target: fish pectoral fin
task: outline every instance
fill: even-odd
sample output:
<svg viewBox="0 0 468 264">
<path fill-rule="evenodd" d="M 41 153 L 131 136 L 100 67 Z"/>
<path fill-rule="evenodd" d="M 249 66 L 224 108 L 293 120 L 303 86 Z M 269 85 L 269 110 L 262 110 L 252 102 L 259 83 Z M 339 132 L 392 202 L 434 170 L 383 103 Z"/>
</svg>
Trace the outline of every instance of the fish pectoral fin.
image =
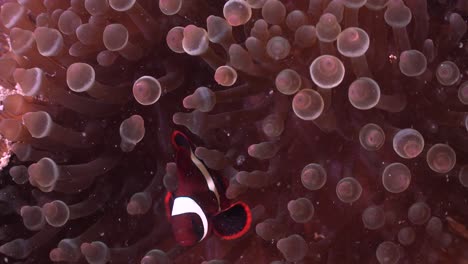
<svg viewBox="0 0 468 264">
<path fill-rule="evenodd" d="M 214 233 L 221 237 L 223 239 L 229 240 L 236 239 L 242 236 L 250 230 L 252 219 L 251 211 L 248 205 L 242 202 L 236 202 L 228 208 L 218 213 L 212 217 L 213 229 Z"/>
<path fill-rule="evenodd" d="M 164 201 L 165 207 L 165 211 L 166 217 L 168 221 L 169 222 L 171 218 L 171 213 L 174 200 L 173 194 L 171 192 L 167 192 Z"/>
</svg>

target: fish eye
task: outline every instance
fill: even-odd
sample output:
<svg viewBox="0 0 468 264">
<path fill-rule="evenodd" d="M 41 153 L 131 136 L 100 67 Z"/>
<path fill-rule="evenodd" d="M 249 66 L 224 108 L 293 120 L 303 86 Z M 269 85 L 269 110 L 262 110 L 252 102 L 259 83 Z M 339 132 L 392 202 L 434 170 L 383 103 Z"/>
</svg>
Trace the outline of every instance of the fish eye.
<svg viewBox="0 0 468 264">
<path fill-rule="evenodd" d="M 190 145 L 186 137 L 184 136 L 180 133 L 176 133 L 175 137 L 174 135 L 174 140 L 177 145 L 179 146 L 186 147 L 190 147 Z"/>
</svg>

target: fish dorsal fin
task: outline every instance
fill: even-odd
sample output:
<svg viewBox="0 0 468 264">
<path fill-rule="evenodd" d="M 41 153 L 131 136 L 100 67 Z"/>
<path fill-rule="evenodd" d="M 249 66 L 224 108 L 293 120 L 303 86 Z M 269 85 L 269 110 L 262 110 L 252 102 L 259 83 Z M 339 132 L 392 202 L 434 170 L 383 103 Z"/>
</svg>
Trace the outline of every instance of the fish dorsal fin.
<svg viewBox="0 0 468 264">
<path fill-rule="evenodd" d="M 189 213 L 193 213 L 198 215 L 200 218 L 202 222 L 203 226 L 203 235 L 200 241 L 204 239 L 207 236 L 208 232 L 208 220 L 204 212 L 197 202 L 196 202 L 192 199 L 188 197 L 176 197 L 173 203 L 172 213 L 171 211 L 171 216 L 181 215 Z"/>
</svg>

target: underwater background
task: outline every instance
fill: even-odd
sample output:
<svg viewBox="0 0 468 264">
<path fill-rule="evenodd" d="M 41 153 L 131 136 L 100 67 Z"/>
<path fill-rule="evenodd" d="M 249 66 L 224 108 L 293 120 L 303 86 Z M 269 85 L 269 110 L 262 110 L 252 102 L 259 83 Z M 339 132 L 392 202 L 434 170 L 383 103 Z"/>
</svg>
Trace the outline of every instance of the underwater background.
<svg viewBox="0 0 468 264">
<path fill-rule="evenodd" d="M 0 0 L 0 101 L 0 153 L 0 263 L 138 263 L 145 264 L 168 263 L 293 263 L 368 264 L 418 263 L 468 264 L 468 0 L 27 0 Z M 219 194 L 229 203 L 243 202 L 250 208 L 247 215 L 232 214 L 223 218 L 223 229 L 246 225 L 240 236 L 228 239 L 213 231 L 214 213 L 204 210 L 209 220 L 208 236 L 191 246 L 181 245 L 173 233 L 200 235 L 201 222 L 194 213 L 180 230 L 171 214 L 166 193 L 181 193 L 181 182 L 193 176 L 178 159 L 171 137 L 175 130 L 183 132 L 191 142 L 192 162 L 200 161 L 196 168 L 207 168 L 207 174 L 195 169 L 194 175 L 209 175 L 223 186 Z M 200 183 L 191 182 L 184 187 L 202 210 L 213 202 L 211 191 L 197 189 Z"/>
</svg>

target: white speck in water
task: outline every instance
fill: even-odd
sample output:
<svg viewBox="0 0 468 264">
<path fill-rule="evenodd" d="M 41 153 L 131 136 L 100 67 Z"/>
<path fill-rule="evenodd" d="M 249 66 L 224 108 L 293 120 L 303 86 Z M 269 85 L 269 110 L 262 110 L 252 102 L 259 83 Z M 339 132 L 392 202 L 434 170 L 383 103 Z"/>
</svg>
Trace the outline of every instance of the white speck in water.
<svg viewBox="0 0 468 264">
<path fill-rule="evenodd" d="M 243 164 L 244 163 L 246 159 L 244 155 L 239 155 L 241 156 L 238 156 L 236 160 L 236 164 L 239 166 Z"/>
</svg>

